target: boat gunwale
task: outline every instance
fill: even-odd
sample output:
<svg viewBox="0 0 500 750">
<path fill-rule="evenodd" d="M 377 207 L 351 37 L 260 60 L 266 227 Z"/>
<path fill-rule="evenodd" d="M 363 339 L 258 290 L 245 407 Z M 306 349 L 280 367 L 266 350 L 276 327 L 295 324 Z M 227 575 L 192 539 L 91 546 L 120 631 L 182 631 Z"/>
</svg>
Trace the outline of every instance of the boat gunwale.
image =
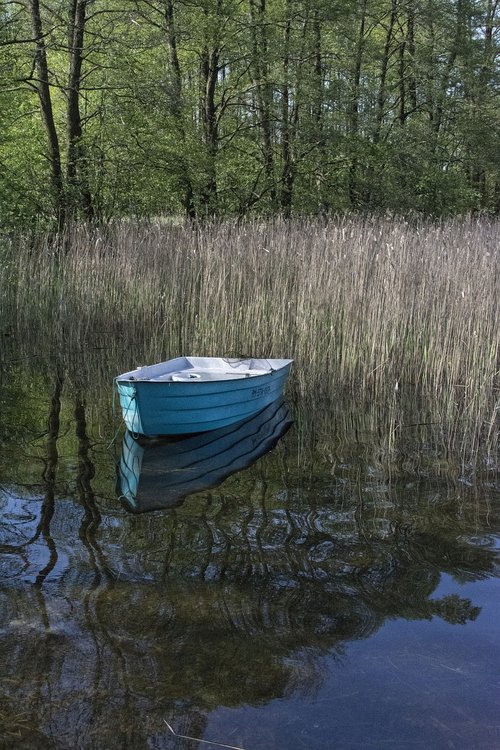
<svg viewBox="0 0 500 750">
<path fill-rule="evenodd" d="M 161 379 L 157 376 L 153 377 L 137 377 L 134 373 L 139 374 L 141 370 L 147 370 L 151 368 L 169 364 L 179 360 L 188 360 L 188 357 L 181 357 L 151 365 L 147 365 L 122 374 L 115 377 L 115 383 L 124 385 L 149 384 L 175 386 L 190 386 L 195 385 L 196 389 L 203 384 L 229 384 L 241 381 L 252 381 L 286 371 L 293 363 L 293 359 L 263 358 L 245 358 L 238 361 L 244 362 L 248 360 L 268 362 L 270 369 L 264 372 L 260 371 L 252 375 L 249 367 L 247 371 L 229 373 L 235 377 L 227 378 L 223 377 L 206 379 L 196 378 L 181 380 L 171 380 Z M 181 368 L 164 374 L 174 375 L 180 372 L 184 372 L 209 369 L 195 366 Z M 195 358 L 190 359 L 225 359 L 219 357 Z M 270 363 L 281 363 L 274 368 Z M 211 371 L 215 374 L 219 371 L 215 368 Z"/>
</svg>

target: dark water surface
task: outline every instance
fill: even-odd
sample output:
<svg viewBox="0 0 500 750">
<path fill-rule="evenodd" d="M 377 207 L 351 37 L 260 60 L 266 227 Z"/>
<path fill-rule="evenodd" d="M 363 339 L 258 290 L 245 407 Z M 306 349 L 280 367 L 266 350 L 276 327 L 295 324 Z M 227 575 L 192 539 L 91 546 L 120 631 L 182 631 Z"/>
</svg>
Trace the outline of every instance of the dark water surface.
<svg viewBox="0 0 500 750">
<path fill-rule="evenodd" d="M 118 498 L 116 468 L 122 449 L 123 430 L 111 407 L 111 378 L 125 366 L 108 364 L 102 351 L 93 367 L 31 361 L 3 363 L 0 377 L 0 748 L 185 749 L 211 747 L 200 739 L 252 750 L 455 748 L 500 748 L 500 486 L 497 473 L 447 472 L 429 435 L 413 432 L 396 444 L 373 412 L 369 418 L 353 404 L 339 416 L 334 405 L 304 408 L 289 394 L 290 413 L 295 422 L 272 449 L 250 467 L 185 498 L 171 490 L 176 471 L 168 451 L 141 454 L 141 490 L 149 503 L 164 492 L 168 509 L 131 514 Z M 199 739 L 187 740 L 172 736 L 164 720 L 178 733 Z"/>
</svg>

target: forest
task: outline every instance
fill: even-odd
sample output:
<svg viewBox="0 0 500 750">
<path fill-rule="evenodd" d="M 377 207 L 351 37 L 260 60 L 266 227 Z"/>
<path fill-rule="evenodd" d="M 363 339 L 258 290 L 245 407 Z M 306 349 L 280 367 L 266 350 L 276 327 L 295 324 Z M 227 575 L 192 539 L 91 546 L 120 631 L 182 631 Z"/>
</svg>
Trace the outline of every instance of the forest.
<svg viewBox="0 0 500 750">
<path fill-rule="evenodd" d="M 191 219 L 217 218 L 326 216 L 349 211 L 440 216 L 469 213 L 494 214 L 500 213 L 499 0 L 37 0 L 4 0 L 0 6 L 0 226 L 62 225 L 69 220 L 106 222 L 114 218 L 187 217 Z"/>
</svg>

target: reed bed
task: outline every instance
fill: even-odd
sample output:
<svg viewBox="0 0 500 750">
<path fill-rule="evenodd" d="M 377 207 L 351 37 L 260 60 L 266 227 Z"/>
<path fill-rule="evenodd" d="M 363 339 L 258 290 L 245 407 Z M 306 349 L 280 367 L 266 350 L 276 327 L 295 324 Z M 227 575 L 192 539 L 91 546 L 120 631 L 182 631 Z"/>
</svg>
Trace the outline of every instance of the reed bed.
<svg viewBox="0 0 500 750">
<path fill-rule="evenodd" d="M 59 347 L 121 346 L 123 368 L 184 353 L 203 355 L 293 357 L 296 363 L 293 384 L 299 397 L 313 393 L 322 399 L 342 392 L 391 404 L 402 395 L 436 405 L 457 439 L 471 443 L 476 451 L 482 442 L 497 447 L 500 410 L 500 305 L 500 222 L 483 219 L 457 220 L 435 223 L 388 218 L 343 218 L 329 221 L 207 224 L 202 226 L 123 222 L 100 228 L 74 225 L 63 239 L 21 235 L 2 239 L 0 278 L 2 328 L 24 339 L 50 338 Z"/>
</svg>

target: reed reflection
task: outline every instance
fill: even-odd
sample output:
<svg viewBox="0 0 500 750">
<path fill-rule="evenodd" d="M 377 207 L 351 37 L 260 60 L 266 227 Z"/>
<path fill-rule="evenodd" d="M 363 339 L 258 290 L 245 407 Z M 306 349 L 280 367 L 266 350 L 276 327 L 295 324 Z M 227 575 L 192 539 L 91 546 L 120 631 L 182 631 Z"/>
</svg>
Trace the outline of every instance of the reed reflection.
<svg viewBox="0 0 500 750">
<path fill-rule="evenodd" d="M 25 472 L 27 489 L 0 487 L 0 576 L 0 674 L 0 711 L 13 747 L 80 747 L 93 750 L 143 747 L 176 748 L 182 744 L 167 732 L 164 717 L 179 733 L 202 738 L 210 711 L 222 707 L 259 706 L 294 695 L 315 697 L 342 658 L 347 669 L 351 641 L 368 638 L 389 621 L 404 617 L 410 634 L 414 621 L 438 618 L 459 627 L 478 618 L 476 602 L 455 594 L 440 597 L 435 591 L 444 572 L 458 583 L 498 575 L 498 552 L 494 545 L 500 528 L 499 507 L 473 488 L 422 474 L 385 471 L 380 439 L 357 430 L 359 439 L 350 446 L 343 424 L 336 428 L 329 412 L 310 412 L 310 430 L 291 430 L 277 449 L 244 472 L 231 474 L 272 446 L 290 426 L 289 414 L 281 403 L 268 421 L 214 435 L 174 443 L 130 444 L 140 458 L 122 455 L 120 487 L 134 513 L 123 513 L 113 492 L 114 460 L 95 444 L 108 445 L 113 432 L 111 422 L 101 436 L 102 414 L 84 388 L 72 388 L 65 372 L 64 393 L 53 379 L 44 399 L 44 412 L 31 425 L 44 465 L 37 460 L 17 467 L 18 478 Z M 249 748 L 255 745 L 255 737 L 226 734 L 229 742 Z M 297 750 L 302 744 L 271 738 L 267 746 Z M 13 447 L 19 437 L 0 426 L 5 443 Z M 45 567 L 50 556 L 49 539 L 57 558 L 51 570 Z M 172 508 L 164 514 L 139 511 Z M 188 450 L 195 440 L 196 461 Z"/>
<path fill-rule="evenodd" d="M 118 468 L 118 492 L 126 509 L 135 513 L 172 508 L 180 504 L 186 496 L 215 487 L 231 475 L 248 467 L 273 448 L 293 423 L 286 405 L 281 398 L 250 419 L 235 425 L 174 441 L 151 440 L 138 442 L 129 431 L 124 436 L 121 457 Z"/>
<path fill-rule="evenodd" d="M 433 597 L 443 571 L 459 580 L 475 580 L 495 573 L 495 550 L 466 544 L 459 530 L 470 524 L 473 509 L 461 507 L 453 515 L 448 497 L 433 494 L 434 510 L 429 525 L 420 512 L 429 504 L 430 494 L 412 495 L 395 488 L 383 498 L 374 496 L 359 508 L 359 497 L 352 491 L 341 497 L 317 493 L 314 510 L 308 497 L 292 491 L 285 498 L 271 481 L 252 476 L 236 503 L 231 490 L 215 494 L 210 504 L 205 497 L 193 498 L 170 514 L 123 516 L 122 523 L 104 528 L 106 548 L 113 557 L 114 578 L 91 591 L 84 589 L 84 608 L 77 587 L 66 585 L 74 606 L 59 625 L 68 636 L 47 668 L 56 710 L 52 717 L 54 726 L 64 728 L 67 707 L 89 717 L 87 747 L 100 747 L 90 739 L 91 729 L 108 748 L 146 746 L 153 727 L 159 748 L 176 747 L 172 738 L 162 732 L 164 717 L 180 732 L 201 738 L 207 713 L 221 706 L 260 705 L 295 693 L 313 696 L 321 687 L 326 673 L 323 657 L 340 658 L 350 641 L 369 637 L 388 620 L 401 617 L 409 621 L 437 617 L 458 625 L 476 619 L 480 611 L 472 602 L 459 596 Z M 20 675 L 29 673 L 20 651 L 16 665 Z M 400 504 L 388 512 L 388 501 L 400 495 Z M 61 674 L 73 675 L 73 681 L 62 683 Z M 110 720 L 110 699 L 116 719 Z M 446 529 L 438 522 L 447 516 Z"/>
<path fill-rule="evenodd" d="M 94 748 L 146 747 L 153 732 L 159 749 L 177 746 L 164 729 L 164 717 L 181 733 L 202 737 L 207 714 L 220 706 L 260 705 L 295 693 L 314 696 L 324 682 L 326 661 L 341 657 L 350 641 L 369 638 L 385 621 L 402 617 L 409 621 L 436 617 L 458 625 L 477 618 L 479 610 L 472 602 L 459 596 L 433 597 L 443 571 L 459 580 L 475 580 L 495 573 L 495 549 L 468 544 L 463 533 L 474 521 L 479 531 L 493 528 L 480 520 L 473 505 L 454 506 L 445 491 L 432 493 L 432 508 L 428 517 L 431 495 L 393 487 L 385 495 L 372 493 L 363 504 L 353 487 L 336 496 L 325 484 L 309 492 L 284 487 L 264 473 L 251 472 L 244 481 L 216 493 L 194 497 L 168 514 L 110 515 L 100 529 L 100 543 L 109 560 L 110 575 L 96 580 L 67 570 L 60 579 L 48 578 L 41 590 L 18 582 L 5 589 L 0 664 L 15 702 L 8 710 L 13 721 L 16 704 L 30 708 L 30 726 L 21 729 L 29 747 L 39 747 L 53 735 L 66 737 L 68 746 Z M 73 546 L 72 566 L 90 573 L 94 567 L 82 530 L 82 505 L 78 514 L 67 514 L 64 527 L 53 529 L 54 543 L 62 548 Z M 36 596 L 43 589 L 50 629 L 39 621 L 40 603 Z M 245 737 L 234 742 L 245 748 Z"/>
</svg>

